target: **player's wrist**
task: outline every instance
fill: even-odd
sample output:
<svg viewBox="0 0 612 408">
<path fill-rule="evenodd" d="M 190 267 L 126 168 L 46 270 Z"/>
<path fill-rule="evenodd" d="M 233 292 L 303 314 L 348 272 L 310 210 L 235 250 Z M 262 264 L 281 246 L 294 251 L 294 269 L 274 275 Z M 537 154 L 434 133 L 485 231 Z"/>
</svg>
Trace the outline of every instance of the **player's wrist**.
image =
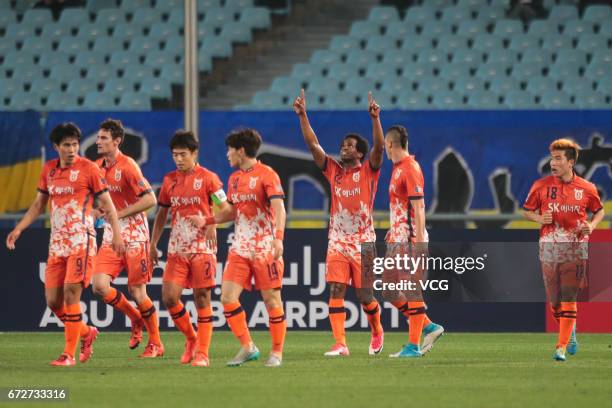
<svg viewBox="0 0 612 408">
<path fill-rule="evenodd" d="M 207 226 L 216 224 L 214 216 L 208 216 L 205 218 L 205 222 L 204 225 Z"/>
<path fill-rule="evenodd" d="M 284 237 L 284 230 L 277 229 L 275 232 L 274 238 L 277 240 L 283 241 Z"/>
</svg>

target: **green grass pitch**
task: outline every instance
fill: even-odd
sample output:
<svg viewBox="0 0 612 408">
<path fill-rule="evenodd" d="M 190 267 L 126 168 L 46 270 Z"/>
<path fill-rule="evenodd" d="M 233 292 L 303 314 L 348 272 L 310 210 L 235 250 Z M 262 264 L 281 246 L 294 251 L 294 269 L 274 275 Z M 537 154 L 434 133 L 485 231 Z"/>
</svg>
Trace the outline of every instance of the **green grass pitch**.
<svg viewBox="0 0 612 408">
<path fill-rule="evenodd" d="M 431 352 L 421 359 L 389 359 L 388 354 L 398 350 L 407 337 L 405 333 L 387 333 L 384 354 L 375 357 L 367 356 L 369 334 L 364 332 L 348 332 L 348 341 L 352 355 L 347 358 L 324 358 L 323 354 L 333 343 L 331 333 L 290 331 L 287 336 L 284 365 L 280 368 L 267 368 L 262 365 L 269 350 L 268 331 L 253 332 L 254 339 L 262 352 L 262 358 L 238 368 L 229 368 L 224 365 L 237 351 L 239 345 L 228 331 L 218 331 L 213 334 L 210 368 L 181 366 L 178 360 L 183 349 L 183 337 L 177 332 L 162 332 L 167 354 L 162 359 L 144 360 L 137 358 L 144 346 L 132 351 L 127 348 L 128 333 L 101 333 L 95 345 L 93 358 L 88 362 L 71 368 L 56 368 L 46 365 L 61 352 L 63 341 L 62 333 L 0 333 L 0 387 L 65 387 L 69 389 L 69 403 L 42 403 L 41 406 L 164 407 L 202 406 L 207 407 L 376 407 L 399 406 L 430 407 L 491 407 L 608 406 L 612 398 L 612 335 L 579 335 L 580 348 L 578 354 L 561 363 L 551 360 L 556 336 L 551 334 L 446 334 Z M 19 407 L 31 404 L 19 403 Z"/>
</svg>

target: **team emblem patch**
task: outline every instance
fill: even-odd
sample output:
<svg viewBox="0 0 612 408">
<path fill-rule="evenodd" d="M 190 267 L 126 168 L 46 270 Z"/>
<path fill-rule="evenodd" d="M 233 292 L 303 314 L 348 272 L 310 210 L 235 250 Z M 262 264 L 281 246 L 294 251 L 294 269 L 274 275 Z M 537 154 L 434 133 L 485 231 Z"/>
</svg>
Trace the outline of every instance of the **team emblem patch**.
<svg viewBox="0 0 612 408">
<path fill-rule="evenodd" d="M 250 189 L 254 189 L 255 188 L 257 183 L 258 177 L 250 177 L 249 183 L 249 187 Z"/>
<path fill-rule="evenodd" d="M 581 200 L 583 197 L 583 189 L 574 189 L 575 196 L 575 200 Z"/>
<path fill-rule="evenodd" d="M 116 169 L 114 175 L 115 182 L 116 181 L 120 181 L 121 179 L 121 169 Z"/>
<path fill-rule="evenodd" d="M 193 189 L 196 190 L 200 190 L 202 186 L 203 179 L 201 178 L 199 179 L 195 178 L 194 180 Z"/>
<path fill-rule="evenodd" d="M 77 180 L 79 172 L 79 170 L 70 170 L 70 174 L 69 179 L 71 182 L 75 182 Z"/>
<path fill-rule="evenodd" d="M 360 174 L 359 172 L 355 172 L 352 177 L 354 182 L 356 182 L 356 183 L 360 181 Z"/>
</svg>

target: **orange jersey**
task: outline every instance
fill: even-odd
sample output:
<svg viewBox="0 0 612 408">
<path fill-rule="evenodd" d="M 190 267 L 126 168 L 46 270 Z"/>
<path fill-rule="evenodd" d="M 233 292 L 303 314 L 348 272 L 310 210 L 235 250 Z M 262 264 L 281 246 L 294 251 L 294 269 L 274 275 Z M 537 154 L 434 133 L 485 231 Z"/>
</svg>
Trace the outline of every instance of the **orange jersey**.
<svg viewBox="0 0 612 408">
<path fill-rule="evenodd" d="M 206 241 L 204 229 L 200 229 L 192 225 L 186 217 L 192 215 L 207 217 L 213 215 L 212 209 L 213 197 L 217 197 L 224 200 L 223 185 L 218 176 L 200 165 L 196 165 L 194 169 L 186 173 L 177 170 L 169 173 L 164 178 L 159 197 L 159 205 L 171 208 L 172 224 L 167 254 L 186 253 L 201 253 L 216 254 L 216 248 L 209 247 Z"/>
<path fill-rule="evenodd" d="M 582 178 L 575 175 L 571 181 L 566 184 L 557 177 L 551 175 L 537 180 L 532 186 L 524 205 L 524 209 L 541 213 L 552 212 L 553 223 L 542 226 L 540 230 L 540 254 L 541 260 L 546 261 L 564 262 L 574 260 L 576 255 L 581 259 L 586 259 L 589 251 L 586 245 L 563 245 L 563 243 L 587 243 L 590 236 L 582 234 L 580 230 L 581 224 L 587 220 L 587 210 L 594 214 L 603 208 L 598 192 L 594 185 Z"/>
<path fill-rule="evenodd" d="M 144 177 L 137 163 L 131 158 L 119 152 L 114 163 L 107 163 L 105 159 L 99 159 L 96 162 L 103 172 L 113 202 L 117 211 L 121 210 L 135 203 L 144 195 L 153 191 L 149 183 Z M 119 220 L 121 231 L 121 235 L 125 243 L 136 242 L 145 242 L 149 241 L 149 231 L 146 213 L 142 212 Z M 109 223 L 106 223 L 103 238 L 104 244 L 110 244 L 112 241 L 112 229 Z"/>
<path fill-rule="evenodd" d="M 380 171 L 372 169 L 369 161 L 350 169 L 344 169 L 333 157 L 327 156 L 324 164 L 323 173 L 330 184 L 332 200 L 330 214 L 329 237 L 329 250 L 337 249 L 341 251 L 350 247 L 358 246 L 364 242 L 375 242 L 376 238 L 373 223 L 373 207 Z"/>
<path fill-rule="evenodd" d="M 424 199 L 424 177 L 419 164 L 411 154 L 393 165 L 393 169 L 389 186 L 390 220 L 390 228 L 386 237 L 386 242 L 398 243 L 403 242 L 413 242 L 416 237 L 414 221 L 414 208 L 412 204 L 412 200 Z"/>
<path fill-rule="evenodd" d="M 228 201 L 235 207 L 236 213 L 234 238 L 231 249 L 240 256 L 250 259 L 256 254 L 270 251 L 274 237 L 275 217 L 271 209 L 270 200 L 277 198 L 284 198 L 284 194 L 278 174 L 271 168 L 258 161 L 253 167 L 247 170 L 238 170 L 230 175 L 228 183 Z"/>
<path fill-rule="evenodd" d="M 95 239 L 89 239 L 95 236 L 93 221 L 92 209 L 94 198 L 107 191 L 106 185 L 99 168 L 96 164 L 85 158 L 77 157 L 72 165 L 61 169 L 59 159 L 50 160 L 43 166 L 38 185 L 38 191 L 49 196 L 50 206 L 51 232 L 49 251 L 49 257 L 66 257 L 81 253 L 86 253 L 93 256 L 96 251 Z"/>
</svg>

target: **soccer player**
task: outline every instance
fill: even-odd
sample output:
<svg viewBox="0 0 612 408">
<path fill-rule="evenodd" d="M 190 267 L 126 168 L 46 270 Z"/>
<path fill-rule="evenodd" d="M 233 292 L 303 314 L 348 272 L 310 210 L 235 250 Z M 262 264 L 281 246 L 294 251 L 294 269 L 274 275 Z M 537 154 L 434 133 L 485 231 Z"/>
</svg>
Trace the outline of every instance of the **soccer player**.
<svg viewBox="0 0 612 408">
<path fill-rule="evenodd" d="M 96 197 L 101 208 L 107 216 L 112 228 L 111 248 L 119 254 L 124 253 L 124 245 L 121 236 L 117 215 L 99 168 L 92 162 L 78 155 L 81 136 L 81 130 L 73 123 L 62 123 L 51 131 L 50 138 L 54 148 L 58 152 L 59 158 L 45 162 L 40 176 L 37 196 L 25 215 L 7 237 L 6 244 L 10 250 L 14 250 L 16 241 L 24 230 L 43 212 L 50 201 L 51 230 L 48 257 L 45 273 L 45 297 L 48 306 L 64 324 L 65 344 L 63 353 L 55 360 L 49 363 L 53 366 L 74 366 L 77 343 L 81 336 L 81 349 L 79 360 L 83 363 L 89 359 L 93 352 L 92 345 L 98 334 L 97 328 L 85 325 L 82 319 L 80 304 L 81 293 L 90 283 L 96 251 L 96 244 L 92 205 Z"/>
<path fill-rule="evenodd" d="M 344 307 L 344 300 L 347 286 L 351 284 L 356 290 L 357 297 L 367 315 L 371 330 L 370 355 L 378 354 L 383 350 L 384 334 L 380 319 L 380 307 L 373 294 L 372 288 L 362 287 L 361 276 L 361 243 L 372 243 L 376 241 L 372 215 L 374 200 L 383 159 L 383 132 L 379 117 L 380 108 L 369 93 L 369 112 L 372 120 L 374 145 L 370 153 L 369 160 L 365 161 L 369 148 L 367 140 L 357 134 L 351 133 L 345 136 L 340 149 L 340 162 L 327 155 L 319 143 L 307 116 L 304 89 L 294 101 L 294 110 L 299 118 L 304 139 L 316 163 L 330 184 L 332 199 L 330 214 L 329 241 L 326 262 L 326 281 L 330 284 L 329 316 L 335 343 L 325 356 L 346 356 L 350 355 L 345 336 L 345 327 L 346 313 Z"/>
<path fill-rule="evenodd" d="M 255 157 L 262 142 L 260 134 L 254 129 L 245 128 L 231 132 L 226 138 L 227 156 L 230 165 L 238 170 L 231 174 L 228 183 L 228 206 L 212 217 L 191 217 L 193 223 L 200 227 L 235 220 L 235 233 L 223 275 L 221 299 L 228 325 L 241 344 L 241 348 L 235 357 L 226 364 L 230 366 L 239 366 L 246 362 L 258 359 L 260 352 L 251 339 L 245 313 L 241 306 L 239 299 L 243 290 L 251 291 L 253 278 L 256 289 L 260 291 L 269 315 L 269 327 L 272 343 L 272 349 L 265 365 L 269 367 L 277 367 L 282 364 L 284 340 L 286 332 L 286 324 L 281 294 L 284 265 L 282 257 L 285 220 L 284 194 L 278 174 L 271 168 L 258 161 Z"/>
<path fill-rule="evenodd" d="M 586 271 L 588 256 L 588 243 L 590 235 L 604 216 L 604 210 L 596 187 L 591 183 L 576 175 L 573 169 L 578 158 L 580 148 L 578 144 L 568 139 L 557 139 L 549 145 L 551 175 L 538 180 L 532 185 L 524 206 L 524 214 L 527 219 L 541 224 L 539 254 L 546 292 L 553 314 L 560 326 L 558 340 L 553 358 L 558 361 L 566 361 L 566 352 L 572 355 L 577 352 L 576 329 L 577 303 L 578 292 L 587 286 Z M 587 221 L 587 211 L 593 214 L 591 219 Z"/>
<path fill-rule="evenodd" d="M 159 209 L 155 219 L 152 235 L 150 256 L 153 263 L 157 263 L 157 245 L 162 234 L 169 210 L 172 215 L 172 224 L 168 249 L 166 266 L 163 276 L 162 299 L 174 322 L 186 339 L 185 350 L 179 361 L 184 365 L 191 362 L 193 366 L 207 367 L 209 363 L 208 353 L 213 329 L 213 316 L 211 304 L 211 289 L 215 286 L 216 258 L 217 245 L 215 224 L 202 228 L 195 227 L 190 220 L 189 216 L 212 217 L 212 203 L 216 203 L 222 209 L 228 206 L 222 183 L 216 174 L 198 164 L 199 143 L 192 132 L 180 130 L 174 133 L 169 145 L 177 170 L 167 174 L 164 178 L 159 195 Z M 197 334 L 192 325 L 191 318 L 180 299 L 184 288 L 192 288 L 198 315 Z"/>
<path fill-rule="evenodd" d="M 142 326 L 146 326 L 149 337 L 148 345 L 141 357 L 162 357 L 164 350 L 159 333 L 157 312 L 146 290 L 146 283 L 150 281 L 152 272 L 152 265 L 149 261 L 149 234 L 148 223 L 145 211 L 156 205 L 155 194 L 135 161 L 121 152 L 119 148 L 125 137 L 125 131 L 120 120 L 108 119 L 101 123 L 97 138 L 98 154 L 102 156 L 97 162 L 103 173 L 120 222 L 121 234 L 126 246 L 126 253 L 120 256 L 111 247 L 112 231 L 109 224 L 105 225 L 102 245 L 96 258 L 96 265 L 93 278 L 93 291 L 107 303 L 128 316 L 131 320 L 132 332 L 129 342 L 130 349 L 136 348 L 142 340 Z M 128 291 L 138 305 L 138 309 L 131 305 L 124 295 L 111 286 L 111 282 L 124 270 L 128 273 Z"/>
<path fill-rule="evenodd" d="M 389 188 L 390 218 L 390 228 L 385 238 L 386 243 L 391 251 L 413 249 L 421 251 L 426 249 L 428 238 L 425 221 L 424 180 L 420 165 L 408 151 L 408 133 L 405 127 L 400 125 L 394 125 L 387 130 L 385 137 L 385 149 L 388 159 L 392 161 L 393 167 Z M 432 322 L 425 313 L 426 307 L 419 292 L 406 295 L 401 291 L 393 295 L 392 304 L 409 320 L 409 343 L 398 353 L 390 355 L 394 357 L 419 357 L 430 350 L 436 340 L 445 332 L 442 326 Z M 424 334 L 423 347 L 419 348 L 421 335 Z M 419 278 L 424 278 L 423 271 L 418 271 Z"/>
</svg>

